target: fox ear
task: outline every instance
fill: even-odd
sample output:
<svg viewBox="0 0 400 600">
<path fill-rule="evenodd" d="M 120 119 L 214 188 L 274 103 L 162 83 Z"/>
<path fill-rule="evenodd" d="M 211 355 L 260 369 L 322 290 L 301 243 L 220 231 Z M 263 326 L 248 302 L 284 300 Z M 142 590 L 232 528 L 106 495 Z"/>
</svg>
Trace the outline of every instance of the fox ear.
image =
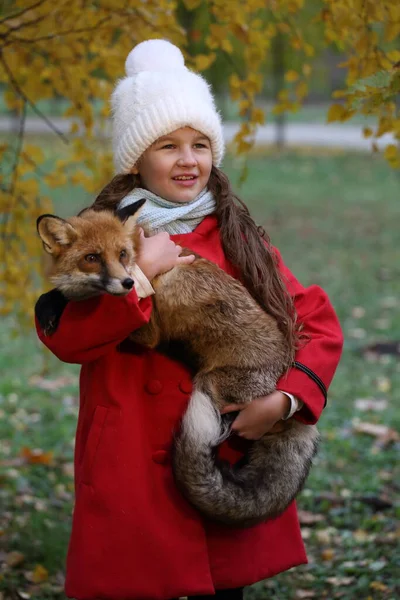
<svg viewBox="0 0 400 600">
<path fill-rule="evenodd" d="M 65 246 L 70 244 L 77 239 L 77 232 L 67 221 L 54 215 L 46 214 L 41 216 L 37 220 L 37 231 L 43 243 L 45 251 L 50 254 L 54 254 L 59 250 L 61 246 Z"/>
<path fill-rule="evenodd" d="M 123 224 L 129 235 L 133 234 L 136 226 L 136 222 L 139 215 L 138 212 L 143 205 L 146 201 L 146 199 L 141 199 L 131 204 L 130 204 L 120 210 L 117 211 L 117 216 Z"/>
<path fill-rule="evenodd" d="M 146 199 L 144 198 L 133 203 L 128 205 L 121 209 L 117 211 L 116 215 L 120 219 L 122 223 L 126 223 L 127 219 L 135 215 L 139 216 L 136 214 L 146 201 Z"/>
</svg>

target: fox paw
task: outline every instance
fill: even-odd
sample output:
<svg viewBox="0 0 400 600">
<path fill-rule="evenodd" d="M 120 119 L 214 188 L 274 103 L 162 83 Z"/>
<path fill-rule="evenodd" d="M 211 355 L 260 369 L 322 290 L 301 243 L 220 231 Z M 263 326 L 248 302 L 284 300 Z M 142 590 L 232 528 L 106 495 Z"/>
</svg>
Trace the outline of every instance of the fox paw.
<svg viewBox="0 0 400 600">
<path fill-rule="evenodd" d="M 40 296 L 35 306 L 35 315 L 40 326 L 45 336 L 51 336 L 57 329 L 59 321 L 68 302 L 64 295 L 58 289 L 54 289 Z"/>
</svg>

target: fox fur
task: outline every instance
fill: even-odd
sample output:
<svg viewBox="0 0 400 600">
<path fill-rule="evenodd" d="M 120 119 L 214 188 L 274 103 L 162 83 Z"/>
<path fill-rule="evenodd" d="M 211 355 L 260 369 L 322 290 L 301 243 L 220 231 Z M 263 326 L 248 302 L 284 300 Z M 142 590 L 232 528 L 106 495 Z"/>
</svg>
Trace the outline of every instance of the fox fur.
<svg viewBox="0 0 400 600">
<path fill-rule="evenodd" d="M 165 342 L 181 342 L 196 364 L 193 392 L 174 443 L 173 468 L 177 485 L 184 495 L 198 510 L 211 519 L 236 527 L 247 527 L 277 516 L 286 509 L 301 489 L 307 477 L 317 448 L 318 434 L 316 427 L 293 420 L 283 421 L 280 432 L 268 433 L 253 443 L 244 461 L 233 467 L 217 459 L 216 447 L 229 436 L 232 415 L 220 416 L 220 409 L 230 403 L 245 403 L 274 391 L 279 378 L 289 366 L 289 348 L 275 320 L 260 307 L 243 285 L 210 261 L 197 256 L 193 264 L 177 266 L 152 280 L 155 291 L 150 322 L 130 335 L 134 342 L 153 348 Z M 88 276 L 86 264 L 78 260 L 77 244 L 87 253 L 89 234 L 87 230 L 83 239 L 76 238 L 60 251 L 52 253 L 54 265 L 51 280 L 67 297 L 76 299 L 102 292 L 115 293 L 114 284 L 101 288 L 90 272 Z M 129 248 L 129 261 L 134 264 L 137 244 L 134 212 L 140 207 L 127 207 L 121 216 L 125 226 L 113 214 L 86 210 L 82 216 L 64 221 L 66 230 L 71 226 L 77 232 L 85 230 L 77 220 L 84 219 L 84 227 L 93 226 L 101 256 L 109 256 L 109 246 L 115 246 L 113 264 L 119 251 L 118 229 L 125 249 Z M 39 222 L 38 229 L 45 246 L 50 242 Z M 122 268 L 129 274 L 129 266 L 127 262 Z M 111 264 L 104 261 L 111 273 Z M 133 216 L 127 215 L 127 208 Z"/>
</svg>

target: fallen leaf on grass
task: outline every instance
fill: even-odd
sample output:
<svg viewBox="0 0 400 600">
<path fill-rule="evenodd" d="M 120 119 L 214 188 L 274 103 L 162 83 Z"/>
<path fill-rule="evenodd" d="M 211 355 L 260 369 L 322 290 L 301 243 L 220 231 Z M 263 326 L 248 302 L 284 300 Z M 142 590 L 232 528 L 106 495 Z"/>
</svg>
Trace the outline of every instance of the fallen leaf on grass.
<svg viewBox="0 0 400 600">
<path fill-rule="evenodd" d="M 396 442 L 400 440 L 400 436 L 398 432 L 391 428 L 386 425 L 366 422 L 362 422 L 354 419 L 353 424 L 353 430 L 357 433 L 363 433 L 375 437 L 377 442 L 379 446 L 383 447 L 387 445 L 391 442 Z"/>
<path fill-rule="evenodd" d="M 371 582 L 369 587 L 374 590 L 376 591 L 380 591 L 384 592 L 388 590 L 389 589 L 386 585 L 379 581 L 373 581 L 375 582 Z"/>
<path fill-rule="evenodd" d="M 15 458 L 7 459 L 0 461 L 0 467 L 4 468 L 15 467 L 20 467 L 24 464 L 25 460 L 21 457 L 13 457 Z"/>
<path fill-rule="evenodd" d="M 68 462 L 70 463 L 64 463 L 62 466 L 62 468 L 63 474 L 69 477 L 73 478 L 74 476 L 74 463 L 72 462 Z"/>
<path fill-rule="evenodd" d="M 353 306 L 351 313 L 353 318 L 357 319 L 361 318 L 365 316 L 366 312 L 365 308 L 360 306 L 355 306 L 354 308 Z"/>
<path fill-rule="evenodd" d="M 295 598 L 298 599 L 315 598 L 316 594 L 314 591 L 310 590 L 304 590 L 298 589 L 295 594 Z"/>
<path fill-rule="evenodd" d="M 391 532 L 385 533 L 387 534 L 378 535 L 375 541 L 377 545 L 378 544 L 393 545 L 397 545 L 400 538 L 400 527 L 397 531 Z"/>
<path fill-rule="evenodd" d="M 330 561 L 334 558 L 335 554 L 335 551 L 332 549 L 327 548 L 329 549 L 324 549 L 321 553 L 321 557 L 323 561 Z"/>
<path fill-rule="evenodd" d="M 24 573 L 25 578 L 29 581 L 36 584 L 44 582 L 48 580 L 48 576 L 49 576 L 48 572 L 46 568 L 39 564 L 38 564 L 33 571 L 28 571 Z"/>
<path fill-rule="evenodd" d="M 365 338 L 367 334 L 365 329 L 361 328 L 353 328 L 348 331 L 348 337 L 355 339 L 363 339 Z"/>
<path fill-rule="evenodd" d="M 357 530 L 353 532 L 353 538 L 358 542 L 362 543 L 366 542 L 371 541 L 374 539 L 374 535 L 368 534 L 367 531 L 361 529 L 357 529 Z"/>
<path fill-rule="evenodd" d="M 316 537 L 319 543 L 324 544 L 330 544 L 332 542 L 332 538 L 334 534 L 338 531 L 334 528 L 329 527 L 329 528 L 317 531 L 316 533 Z"/>
<path fill-rule="evenodd" d="M 375 328 L 381 330 L 388 330 L 391 324 L 390 319 L 382 317 L 378 319 L 376 319 L 374 320 L 374 324 Z"/>
<path fill-rule="evenodd" d="M 377 387 L 380 392 L 386 393 L 390 391 L 392 386 L 391 383 L 390 379 L 387 377 L 379 377 L 377 380 Z"/>
<path fill-rule="evenodd" d="M 329 583 L 334 586 L 346 586 L 350 585 L 355 581 L 355 577 L 329 577 L 325 580 Z"/>
<path fill-rule="evenodd" d="M 53 460 L 53 452 L 50 451 L 46 452 L 40 449 L 32 449 L 27 447 L 23 447 L 20 453 L 27 463 L 32 464 L 39 464 L 48 465 L 52 464 Z"/>
<path fill-rule="evenodd" d="M 324 520 L 324 516 L 320 514 L 316 514 L 309 511 L 299 509 L 298 513 L 300 524 L 309 526 L 320 522 Z"/>
<path fill-rule="evenodd" d="M 5 560 L 6 564 L 10 567 L 16 567 L 23 563 L 25 559 L 25 557 L 23 553 L 16 551 L 12 551 L 6 555 L 6 559 Z"/>
<path fill-rule="evenodd" d="M 355 407 L 359 410 L 364 411 L 382 411 L 386 409 L 388 405 L 387 400 L 383 399 L 365 398 L 360 399 L 356 399 L 354 403 Z"/>
</svg>

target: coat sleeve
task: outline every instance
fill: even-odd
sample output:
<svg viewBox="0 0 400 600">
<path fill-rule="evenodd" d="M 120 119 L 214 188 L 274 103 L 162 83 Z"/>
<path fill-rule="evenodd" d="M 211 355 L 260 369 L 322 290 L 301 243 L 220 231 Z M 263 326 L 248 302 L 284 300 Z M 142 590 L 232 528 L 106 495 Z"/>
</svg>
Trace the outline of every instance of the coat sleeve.
<svg viewBox="0 0 400 600">
<path fill-rule="evenodd" d="M 279 269 L 291 295 L 293 297 L 299 323 L 303 325 L 302 333 L 308 337 L 295 354 L 295 363 L 301 368 L 293 367 L 278 381 L 277 388 L 292 394 L 304 403 L 302 409 L 296 414 L 296 418 L 304 423 L 313 424 L 318 420 L 326 403 L 326 399 L 322 391 L 323 387 L 328 388 L 332 380 L 341 356 L 343 344 L 343 336 L 338 319 L 326 293 L 319 287 L 315 285 L 306 288 L 302 286 L 284 264 L 278 251 L 276 250 Z"/>
<path fill-rule="evenodd" d="M 139 300 L 134 288 L 126 297 L 117 297 L 106 294 L 86 300 L 68 302 L 60 320 L 57 330 L 50 336 L 45 336 L 36 319 L 36 327 L 39 339 L 61 360 L 65 362 L 81 364 L 95 360 L 117 346 L 121 342 L 132 332 L 148 322 L 150 318 L 152 307 L 152 301 L 150 297 Z"/>
</svg>

